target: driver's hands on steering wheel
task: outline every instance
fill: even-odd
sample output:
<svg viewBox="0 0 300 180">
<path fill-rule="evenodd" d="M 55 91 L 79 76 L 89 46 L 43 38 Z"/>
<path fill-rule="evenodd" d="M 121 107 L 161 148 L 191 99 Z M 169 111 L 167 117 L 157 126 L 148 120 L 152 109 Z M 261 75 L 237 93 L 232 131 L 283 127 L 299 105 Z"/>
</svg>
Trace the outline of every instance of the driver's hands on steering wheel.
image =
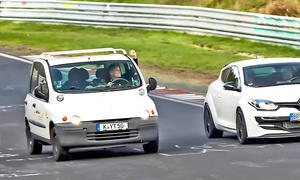
<svg viewBox="0 0 300 180">
<path fill-rule="evenodd" d="M 118 85 L 121 86 L 125 85 L 129 83 L 129 81 L 123 78 L 117 78 L 115 79 L 111 82 L 110 82 L 106 85 L 110 87 Z"/>
<path fill-rule="evenodd" d="M 107 86 L 111 87 L 115 84 L 113 82 L 109 82 L 108 81 Z"/>
</svg>

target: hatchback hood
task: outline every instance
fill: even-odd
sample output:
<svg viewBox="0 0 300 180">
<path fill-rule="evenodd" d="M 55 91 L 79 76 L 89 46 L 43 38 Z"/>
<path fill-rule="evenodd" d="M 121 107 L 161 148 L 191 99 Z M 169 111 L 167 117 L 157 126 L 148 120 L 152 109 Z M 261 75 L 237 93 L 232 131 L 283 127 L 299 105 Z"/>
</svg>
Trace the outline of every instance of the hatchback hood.
<svg viewBox="0 0 300 180">
<path fill-rule="evenodd" d="M 141 117 L 146 109 L 150 112 L 154 110 L 156 116 L 157 114 L 154 103 L 146 94 L 142 96 L 135 90 L 131 90 L 126 93 L 122 92 L 106 92 L 100 93 L 78 94 L 66 94 L 63 101 L 55 105 L 55 114 L 59 114 L 63 117 L 64 116 L 70 117 L 75 116 L 79 116 L 82 121 L 104 120 L 109 119 L 117 119 L 128 118 Z M 61 118 L 62 117 L 56 117 Z"/>
<path fill-rule="evenodd" d="M 267 100 L 275 102 L 297 102 L 300 98 L 300 85 L 296 84 L 298 85 L 293 84 L 295 85 L 285 85 L 266 87 L 260 87 L 256 88 L 252 87 L 247 87 L 247 89 L 245 92 L 250 99 L 260 99 Z"/>
</svg>

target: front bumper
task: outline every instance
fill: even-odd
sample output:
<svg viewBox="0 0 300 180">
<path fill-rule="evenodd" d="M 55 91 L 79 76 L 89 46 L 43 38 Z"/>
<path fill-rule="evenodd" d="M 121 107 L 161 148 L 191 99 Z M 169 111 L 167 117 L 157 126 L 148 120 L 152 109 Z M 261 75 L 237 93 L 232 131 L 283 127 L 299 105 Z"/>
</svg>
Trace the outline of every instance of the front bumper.
<svg viewBox="0 0 300 180">
<path fill-rule="evenodd" d="M 61 146 L 70 148 L 75 147 L 85 147 L 98 146 L 105 147 L 124 146 L 130 144 L 143 144 L 148 142 L 158 140 L 158 117 L 150 117 L 150 120 L 142 120 L 139 118 L 134 118 L 114 120 L 109 120 L 91 121 L 83 122 L 79 125 L 74 125 L 71 123 L 61 123 L 55 125 L 56 129 L 57 136 Z M 117 122 L 128 122 L 128 129 L 126 130 L 113 131 L 99 132 L 96 129 L 96 125 L 100 123 L 115 123 Z"/>
</svg>

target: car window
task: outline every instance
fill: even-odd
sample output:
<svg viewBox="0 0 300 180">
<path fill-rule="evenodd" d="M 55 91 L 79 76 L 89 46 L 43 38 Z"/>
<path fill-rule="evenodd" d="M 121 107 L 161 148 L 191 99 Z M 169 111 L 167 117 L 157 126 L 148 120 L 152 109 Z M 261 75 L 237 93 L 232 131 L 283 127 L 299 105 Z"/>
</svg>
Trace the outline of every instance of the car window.
<svg viewBox="0 0 300 180">
<path fill-rule="evenodd" d="M 239 72 L 237 68 L 230 68 L 228 75 L 225 81 L 226 82 L 234 82 L 235 87 L 238 88 L 240 87 L 240 83 Z"/>
<path fill-rule="evenodd" d="M 43 65 L 41 63 L 38 62 L 34 63 L 32 71 L 31 80 L 30 88 L 30 92 L 34 95 L 34 89 L 40 85 L 41 89 L 41 92 L 46 95 L 49 93 L 48 87 L 46 79 L 45 71 Z"/>
<path fill-rule="evenodd" d="M 300 63 L 272 63 L 274 64 L 258 65 L 246 67 L 243 68 L 244 74 L 245 84 L 246 86 L 255 87 L 260 87 L 275 86 L 279 85 L 296 84 L 300 84 Z"/>
<path fill-rule="evenodd" d="M 112 91 L 136 88 L 141 86 L 142 82 L 140 77 L 135 67 L 131 61 L 127 60 L 103 61 L 86 62 L 65 64 L 52 66 L 51 65 L 50 70 L 51 78 L 54 90 L 58 92 L 71 93 L 73 92 L 78 93 L 83 92 Z"/>
<path fill-rule="evenodd" d="M 221 80 L 224 82 L 226 82 L 227 76 L 228 78 L 228 73 L 229 73 L 231 68 L 227 68 L 223 70 L 221 74 Z"/>
</svg>

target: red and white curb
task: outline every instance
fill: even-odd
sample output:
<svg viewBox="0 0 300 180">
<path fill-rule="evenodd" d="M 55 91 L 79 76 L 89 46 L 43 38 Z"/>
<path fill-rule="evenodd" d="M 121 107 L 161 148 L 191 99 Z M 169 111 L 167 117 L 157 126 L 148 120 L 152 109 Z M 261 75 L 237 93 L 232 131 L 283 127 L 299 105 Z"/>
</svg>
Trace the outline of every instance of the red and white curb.
<svg viewBox="0 0 300 180">
<path fill-rule="evenodd" d="M 157 89 L 152 91 L 149 95 L 155 97 L 170 100 L 178 102 L 195 106 L 203 107 L 204 101 L 205 101 L 205 97 L 202 95 L 198 95 L 183 91 L 180 90 L 168 89 L 164 87 L 158 87 Z"/>
</svg>

